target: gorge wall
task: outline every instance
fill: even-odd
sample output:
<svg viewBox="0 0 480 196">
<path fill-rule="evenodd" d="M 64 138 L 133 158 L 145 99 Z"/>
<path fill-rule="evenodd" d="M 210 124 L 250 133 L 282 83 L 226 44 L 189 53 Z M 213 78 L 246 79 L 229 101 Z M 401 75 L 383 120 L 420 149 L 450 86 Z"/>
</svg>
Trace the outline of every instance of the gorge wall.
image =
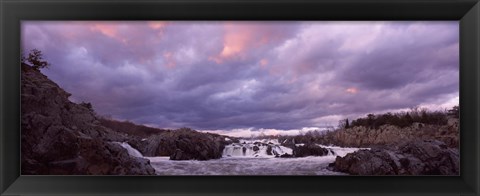
<svg viewBox="0 0 480 196">
<path fill-rule="evenodd" d="M 120 141 L 126 139 L 124 135 L 115 132 L 101 125 L 91 108 L 69 101 L 70 94 L 65 91 L 39 71 L 22 63 L 21 80 L 21 172 L 26 175 L 37 174 L 54 174 L 58 175 L 67 174 L 83 175 L 87 174 L 96 175 L 153 175 L 156 171 L 149 165 L 149 160 L 130 156 L 124 148 L 111 141 Z"/>
<path fill-rule="evenodd" d="M 418 123 L 414 123 L 411 127 L 400 128 L 396 126 L 388 125 L 384 125 L 376 129 L 371 129 L 362 126 L 345 129 L 341 129 L 327 133 L 320 138 L 318 142 L 328 145 L 329 144 L 340 146 L 363 147 L 377 146 L 395 144 L 399 144 L 405 141 L 408 141 L 416 139 L 425 139 L 441 141 L 451 148 L 457 148 L 459 145 L 459 120 L 455 118 L 449 118 L 447 125 L 431 125 Z"/>
</svg>

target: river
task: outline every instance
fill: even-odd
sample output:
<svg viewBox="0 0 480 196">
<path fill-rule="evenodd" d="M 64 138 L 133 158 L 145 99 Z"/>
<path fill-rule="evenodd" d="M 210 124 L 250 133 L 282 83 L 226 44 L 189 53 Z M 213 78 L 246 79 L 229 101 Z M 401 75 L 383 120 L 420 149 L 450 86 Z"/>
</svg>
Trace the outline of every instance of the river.
<svg viewBox="0 0 480 196">
<path fill-rule="evenodd" d="M 241 140 L 240 143 L 231 144 L 225 147 L 222 158 L 204 161 L 191 160 L 179 161 L 169 160 L 169 157 L 143 157 L 139 151 L 133 148 L 127 143 L 118 143 L 128 151 L 131 156 L 142 157 L 150 160 L 151 165 L 156 171 L 156 175 L 346 175 L 345 173 L 335 172 L 328 169 L 328 164 L 334 162 L 337 156 L 344 156 L 349 153 L 359 150 L 359 148 L 345 148 L 333 146 L 328 146 L 318 145 L 330 150 L 327 156 L 314 156 L 295 158 L 276 158 L 275 155 L 288 154 L 292 154 L 292 149 L 281 145 L 275 140 Z"/>
</svg>

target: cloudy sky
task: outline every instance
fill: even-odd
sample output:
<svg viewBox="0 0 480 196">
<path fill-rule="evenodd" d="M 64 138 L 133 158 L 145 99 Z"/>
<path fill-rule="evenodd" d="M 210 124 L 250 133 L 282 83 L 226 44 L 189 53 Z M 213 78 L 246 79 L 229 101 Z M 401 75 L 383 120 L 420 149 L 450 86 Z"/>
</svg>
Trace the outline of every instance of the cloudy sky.
<svg viewBox="0 0 480 196">
<path fill-rule="evenodd" d="M 104 22 L 98 21 L 80 22 L 48 22 L 30 21 L 22 23 L 22 46 L 25 51 L 35 48 L 40 49 L 52 66 L 42 72 L 73 95 L 71 99 L 76 102 L 84 101 L 92 103 L 97 113 L 119 119 L 164 128 L 190 127 L 201 130 L 297 130 L 324 125 L 337 125 L 339 119 L 354 118 L 370 113 L 400 110 L 418 106 L 436 109 L 457 105 L 459 93 L 459 27 L 457 21 L 441 22 L 233 22 L 189 22 L 185 21 L 165 22 Z"/>
</svg>

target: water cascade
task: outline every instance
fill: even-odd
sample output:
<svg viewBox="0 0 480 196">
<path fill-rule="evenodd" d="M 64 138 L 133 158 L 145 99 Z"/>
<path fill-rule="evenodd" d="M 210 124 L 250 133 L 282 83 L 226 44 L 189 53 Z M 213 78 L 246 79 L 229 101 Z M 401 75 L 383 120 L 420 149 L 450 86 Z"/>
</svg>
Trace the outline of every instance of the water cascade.
<svg viewBox="0 0 480 196">
<path fill-rule="evenodd" d="M 293 149 L 281 145 L 275 140 L 242 140 L 238 143 L 235 143 L 225 146 L 225 149 L 223 151 L 223 157 L 274 157 L 278 155 L 289 154 L 290 156 L 293 152 Z"/>
<path fill-rule="evenodd" d="M 293 149 L 283 146 L 275 140 L 240 140 L 240 143 L 235 143 L 225 146 L 223 153 L 223 157 L 250 157 L 252 158 L 257 157 L 261 158 L 266 157 L 272 157 L 279 156 L 284 154 L 293 155 Z M 332 157 L 340 156 L 344 156 L 349 153 L 359 150 L 358 148 L 347 148 L 332 146 L 328 146 L 317 144 L 319 146 L 328 150 L 328 154 L 325 156 L 334 156 Z M 297 146 L 302 146 L 305 144 L 294 144 Z"/>
<path fill-rule="evenodd" d="M 139 157 L 143 157 L 143 155 L 136 149 L 131 146 L 126 142 L 113 142 L 118 144 L 120 145 L 125 149 L 126 149 L 128 153 L 130 156 Z"/>
</svg>

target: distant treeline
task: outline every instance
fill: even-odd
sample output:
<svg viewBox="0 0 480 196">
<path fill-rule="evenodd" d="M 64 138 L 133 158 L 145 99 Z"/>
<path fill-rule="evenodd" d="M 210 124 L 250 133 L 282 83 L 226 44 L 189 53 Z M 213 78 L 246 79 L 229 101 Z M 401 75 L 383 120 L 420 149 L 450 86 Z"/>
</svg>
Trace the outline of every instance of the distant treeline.
<svg viewBox="0 0 480 196">
<path fill-rule="evenodd" d="M 309 131 L 302 134 L 293 136 L 277 135 L 270 135 L 266 136 L 264 135 L 256 137 L 258 139 L 278 139 L 280 143 L 287 142 L 283 145 L 293 145 L 296 143 L 323 143 L 328 144 L 335 140 L 333 137 L 336 131 L 341 131 L 342 129 L 360 126 L 366 127 L 372 129 L 377 129 L 383 125 L 394 125 L 402 128 L 410 126 L 414 123 L 419 123 L 442 126 L 448 124 L 448 118 L 459 118 L 459 107 L 455 105 L 452 109 L 441 111 L 431 111 L 424 109 L 414 108 L 407 112 L 390 113 L 380 114 L 369 114 L 365 117 L 356 119 L 349 123 L 348 119 L 340 121 L 339 129 L 335 131 L 322 131 L 318 130 L 314 131 Z"/>
<path fill-rule="evenodd" d="M 392 125 L 397 126 L 402 128 L 410 126 L 414 123 L 420 123 L 436 125 L 443 125 L 447 124 L 449 116 L 455 118 L 459 118 L 459 107 L 455 105 L 452 109 L 441 111 L 430 111 L 425 108 L 420 109 L 418 108 L 414 108 L 407 112 L 390 113 L 376 115 L 374 114 L 368 114 L 366 117 L 353 120 L 350 124 L 348 118 L 340 122 L 339 128 L 348 128 L 360 126 L 376 129 L 383 125 Z"/>
</svg>

